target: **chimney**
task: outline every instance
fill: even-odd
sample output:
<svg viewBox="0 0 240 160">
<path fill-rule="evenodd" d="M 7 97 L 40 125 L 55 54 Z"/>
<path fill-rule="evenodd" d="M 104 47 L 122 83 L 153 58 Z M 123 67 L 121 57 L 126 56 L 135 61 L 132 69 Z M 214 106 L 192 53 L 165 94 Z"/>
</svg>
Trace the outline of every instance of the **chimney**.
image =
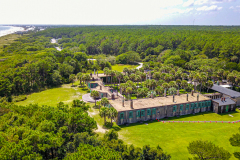
<svg viewBox="0 0 240 160">
<path fill-rule="evenodd" d="M 102 86 L 100 84 L 100 90 L 102 90 Z"/>
<path fill-rule="evenodd" d="M 177 90 L 177 94 L 179 97 L 180 93 L 179 95 L 179 90 Z"/>
<path fill-rule="evenodd" d="M 199 93 L 197 96 L 197 101 L 199 101 Z"/>
<path fill-rule="evenodd" d="M 114 94 L 112 94 L 112 98 L 114 101 L 115 97 Z"/>
<path fill-rule="evenodd" d="M 131 100 L 130 105 L 131 109 L 133 109 L 133 100 Z"/>
<path fill-rule="evenodd" d="M 188 92 L 187 95 L 186 99 L 188 102 Z"/>
<path fill-rule="evenodd" d="M 124 97 L 122 100 L 122 105 L 124 108 Z"/>
<path fill-rule="evenodd" d="M 222 96 L 221 101 L 223 101 L 223 97 Z"/>
<path fill-rule="evenodd" d="M 193 96 L 194 91 L 192 89 L 191 94 Z"/>
<path fill-rule="evenodd" d="M 173 93 L 173 103 L 175 99 L 175 98 Z"/>
<path fill-rule="evenodd" d="M 224 96 L 224 100 L 225 102 L 225 98 Z"/>
</svg>

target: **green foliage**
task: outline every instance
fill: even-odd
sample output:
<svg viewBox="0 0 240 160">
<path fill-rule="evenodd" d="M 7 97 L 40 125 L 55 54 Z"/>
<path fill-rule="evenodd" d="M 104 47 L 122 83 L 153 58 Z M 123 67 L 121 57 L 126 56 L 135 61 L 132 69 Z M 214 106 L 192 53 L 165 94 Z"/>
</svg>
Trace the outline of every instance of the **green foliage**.
<svg viewBox="0 0 240 160">
<path fill-rule="evenodd" d="M 71 141 L 71 137 L 75 134 L 83 132 L 92 133 L 92 130 L 97 127 L 96 123 L 93 118 L 89 117 L 87 111 L 89 107 L 83 102 L 76 100 L 71 108 L 63 103 L 59 103 L 58 107 L 53 107 L 47 106 L 41 107 L 37 105 L 19 106 L 13 105 L 7 106 L 3 106 L 0 108 L 8 108 L 12 112 L 7 112 L 2 116 L 0 118 L 1 123 L 0 128 L 0 159 L 23 159 L 31 157 L 31 159 L 45 159 L 62 158 L 65 156 L 66 144 Z"/>
<path fill-rule="evenodd" d="M 194 160 L 212 159 L 226 160 L 230 159 L 231 155 L 229 152 L 221 147 L 219 147 L 215 145 L 211 142 L 198 140 L 196 141 L 194 141 L 189 144 L 188 149 L 189 153 L 195 155 Z"/>
<path fill-rule="evenodd" d="M 124 53 L 117 56 L 116 58 L 116 62 L 122 64 L 131 64 L 135 62 L 139 62 L 140 61 L 140 57 L 138 53 L 131 51 Z"/>
<path fill-rule="evenodd" d="M 76 152 L 73 153 L 66 156 L 65 160 L 81 159 L 81 160 L 98 159 L 106 159 L 110 160 L 121 159 L 119 152 L 115 151 L 112 149 L 105 147 L 99 147 L 97 146 L 95 147 L 91 145 L 87 144 L 80 144 Z"/>
<path fill-rule="evenodd" d="M 231 138 L 229 140 L 231 145 L 236 147 L 240 147 L 240 133 L 235 133 L 237 134 L 233 134 Z M 236 158 L 239 159 L 240 159 L 240 152 L 235 152 L 233 153 Z M 240 131 L 240 128 L 239 129 Z"/>
</svg>

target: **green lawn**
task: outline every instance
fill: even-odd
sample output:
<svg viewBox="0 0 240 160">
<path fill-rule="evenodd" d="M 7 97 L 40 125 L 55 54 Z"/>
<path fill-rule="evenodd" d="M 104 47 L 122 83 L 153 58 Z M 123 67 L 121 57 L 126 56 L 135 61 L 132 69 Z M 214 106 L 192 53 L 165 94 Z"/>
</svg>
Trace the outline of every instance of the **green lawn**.
<svg viewBox="0 0 240 160">
<path fill-rule="evenodd" d="M 117 64 L 112 66 L 112 70 L 117 70 L 115 71 L 123 72 L 123 70 L 125 67 L 131 69 L 133 69 L 139 66 L 140 65 L 125 65 L 121 64 Z"/>
<path fill-rule="evenodd" d="M 76 87 L 71 87 L 71 84 L 65 84 L 60 87 L 56 88 L 48 89 L 47 90 L 36 93 L 30 94 L 26 100 L 19 102 L 18 102 L 14 104 L 21 105 L 27 105 L 31 103 L 38 103 L 39 105 L 43 105 L 56 106 L 59 102 L 63 102 L 66 104 L 71 104 L 74 99 L 81 99 L 83 95 L 87 93 L 87 87 L 82 88 Z M 77 82 L 74 84 L 79 84 L 79 82 Z"/>
<path fill-rule="evenodd" d="M 181 160 L 184 159 L 188 159 L 191 155 L 188 154 L 187 147 L 190 142 L 198 139 L 211 141 L 215 144 L 226 149 L 231 153 L 239 150 L 239 148 L 230 146 L 229 139 L 232 134 L 238 132 L 238 128 L 240 127 L 240 123 L 235 124 L 223 123 L 165 123 L 153 121 L 153 122 L 146 122 L 142 124 L 137 123 L 126 126 L 120 126 L 121 130 L 119 132 L 121 140 L 122 139 L 128 144 L 133 144 L 136 146 L 141 147 L 144 145 L 149 144 L 152 146 L 156 146 L 159 144 L 164 150 L 170 154 L 171 154 L 173 160 L 177 159 Z M 222 121 L 231 121 L 240 120 L 240 111 L 238 110 L 235 112 L 231 112 L 232 117 L 227 114 L 219 115 L 214 113 L 198 114 L 191 116 L 185 116 L 177 118 L 171 118 L 165 120 L 193 121 L 202 121 L 206 120 L 208 121 L 213 120 Z M 233 155 L 232 155 L 231 159 L 235 159 Z M 144 124 L 148 123 L 148 125 Z"/>
</svg>

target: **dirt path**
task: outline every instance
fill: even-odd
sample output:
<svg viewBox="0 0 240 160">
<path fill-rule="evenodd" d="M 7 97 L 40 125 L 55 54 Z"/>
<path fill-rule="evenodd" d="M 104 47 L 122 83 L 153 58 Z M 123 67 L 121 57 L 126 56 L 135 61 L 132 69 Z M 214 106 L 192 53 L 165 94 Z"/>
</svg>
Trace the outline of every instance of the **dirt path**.
<svg viewBox="0 0 240 160">
<path fill-rule="evenodd" d="M 97 123 L 97 128 L 99 128 L 95 130 L 95 132 L 99 132 L 104 133 L 108 130 L 106 129 L 105 129 L 98 124 Z M 88 112 L 91 118 L 92 116 L 93 118 L 93 115 L 99 114 L 95 111 L 93 112 L 89 112 L 88 110 Z"/>
</svg>

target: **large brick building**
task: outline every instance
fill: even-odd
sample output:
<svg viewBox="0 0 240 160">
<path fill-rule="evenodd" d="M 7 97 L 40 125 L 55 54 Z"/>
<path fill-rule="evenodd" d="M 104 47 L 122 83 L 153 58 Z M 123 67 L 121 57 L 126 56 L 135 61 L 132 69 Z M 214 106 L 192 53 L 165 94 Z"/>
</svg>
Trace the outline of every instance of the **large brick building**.
<svg viewBox="0 0 240 160">
<path fill-rule="evenodd" d="M 196 93 L 192 94 L 194 95 L 189 95 L 185 94 L 177 96 L 158 97 L 152 98 L 140 99 L 128 101 L 124 101 L 121 99 L 110 100 L 110 105 L 115 108 L 118 112 L 118 116 L 115 121 L 119 125 L 127 123 L 135 123 L 141 121 L 145 121 L 153 119 L 161 119 L 167 117 L 181 116 L 182 115 L 193 114 L 201 112 L 204 112 L 212 110 L 211 105 L 212 102 L 211 99 L 200 94 Z"/>
</svg>

